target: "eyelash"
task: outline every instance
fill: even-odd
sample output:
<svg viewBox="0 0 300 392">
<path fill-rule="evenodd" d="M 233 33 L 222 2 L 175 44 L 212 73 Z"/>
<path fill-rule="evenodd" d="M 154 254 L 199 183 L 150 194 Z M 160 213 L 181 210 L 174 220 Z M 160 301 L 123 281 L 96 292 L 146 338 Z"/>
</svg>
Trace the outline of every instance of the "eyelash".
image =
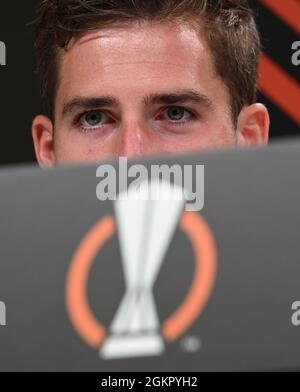
<svg viewBox="0 0 300 392">
<path fill-rule="evenodd" d="M 74 126 L 79 127 L 82 132 L 89 132 L 94 131 L 100 128 L 101 126 L 102 125 L 98 125 L 93 127 L 91 126 L 87 127 L 83 126 L 80 122 L 81 118 L 88 114 L 93 113 L 103 113 L 106 115 L 108 115 L 105 111 L 101 110 L 88 110 L 80 113 L 74 118 L 73 123 Z"/>
<path fill-rule="evenodd" d="M 72 124 L 80 128 L 82 132 L 91 132 L 96 130 L 102 127 L 104 125 L 101 125 L 85 127 L 80 123 L 81 118 L 88 114 L 95 112 L 102 113 L 109 117 L 110 116 L 106 111 L 102 110 L 88 110 L 78 114 L 75 118 Z M 190 115 L 192 120 L 197 118 L 197 115 L 190 110 L 180 106 L 168 106 L 164 108 L 163 108 L 161 112 L 163 113 L 164 112 L 171 108 L 175 108 L 184 110 L 184 111 Z M 180 126 L 185 126 L 186 124 L 189 120 L 179 121 L 178 122 L 174 120 L 169 120 L 171 124 L 177 126 L 182 127 Z"/>
<path fill-rule="evenodd" d="M 174 120 L 169 120 L 171 124 L 178 126 L 185 126 L 187 122 L 188 122 L 197 118 L 197 115 L 193 112 L 190 110 L 180 106 L 168 106 L 163 109 L 162 112 L 164 112 L 171 108 L 175 108 L 183 110 L 190 116 L 191 116 L 191 119 L 189 120 L 178 121 Z"/>
</svg>

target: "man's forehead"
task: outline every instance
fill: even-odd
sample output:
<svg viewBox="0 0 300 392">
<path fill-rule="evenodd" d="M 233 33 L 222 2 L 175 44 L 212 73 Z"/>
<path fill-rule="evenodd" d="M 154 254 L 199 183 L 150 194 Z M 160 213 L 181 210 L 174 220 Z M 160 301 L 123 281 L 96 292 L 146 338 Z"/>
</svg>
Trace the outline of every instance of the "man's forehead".
<svg viewBox="0 0 300 392">
<path fill-rule="evenodd" d="M 78 96 L 98 96 L 99 92 L 111 95 L 122 97 L 130 92 L 131 97 L 142 98 L 147 94 L 176 91 L 198 87 L 198 91 L 205 94 L 206 87 L 210 82 L 215 83 L 215 77 L 210 54 L 205 42 L 192 27 L 187 25 L 175 26 L 171 24 L 162 25 L 150 24 L 136 25 L 128 27 L 113 27 L 90 32 L 70 43 L 68 50 L 64 53 L 60 67 L 60 79 L 58 99 L 62 105 Z"/>
<path fill-rule="evenodd" d="M 122 27 L 113 27 L 90 32 L 71 42 L 67 50 L 61 53 L 60 60 L 60 79 L 78 79 L 94 77 L 110 80 L 113 72 L 115 77 L 122 77 L 123 72 L 136 72 L 135 65 L 140 65 L 139 71 L 136 77 L 145 72 L 146 77 L 152 77 L 146 73 L 150 71 L 160 77 L 167 73 L 177 72 L 176 67 L 180 73 L 188 73 L 199 72 L 200 67 L 204 73 L 206 68 L 211 68 L 210 52 L 204 40 L 196 33 L 195 29 L 187 25 L 177 26 L 170 24 L 145 23 L 147 24 Z"/>
<path fill-rule="evenodd" d="M 156 52 L 161 55 L 166 54 L 173 50 L 192 52 L 196 55 L 201 51 L 208 49 L 205 41 L 199 32 L 196 31 L 194 27 L 185 23 L 181 25 L 177 25 L 170 23 L 145 22 L 141 24 L 120 25 L 101 29 L 96 31 L 89 32 L 77 38 L 73 38 L 70 43 L 66 54 L 75 56 L 98 47 L 104 50 L 114 50 L 110 53 L 111 57 L 115 54 L 126 54 L 129 49 L 134 52 L 135 49 L 137 55 L 142 56 L 151 50 L 152 54 Z"/>
<path fill-rule="evenodd" d="M 96 30 L 85 33 L 75 40 L 81 43 L 85 41 L 93 38 L 100 37 L 104 39 L 104 40 L 110 38 L 114 39 L 120 35 L 124 35 L 125 39 L 131 36 L 138 35 L 141 39 L 149 33 L 152 34 L 154 33 L 160 35 L 167 33 L 182 35 L 182 37 L 185 37 L 189 39 L 196 37 L 197 33 L 195 27 L 192 23 L 184 22 L 180 24 L 173 21 L 165 21 L 160 22 L 154 21 L 145 21 L 143 22 L 134 22 L 114 24 L 109 26 L 100 28 Z"/>
</svg>

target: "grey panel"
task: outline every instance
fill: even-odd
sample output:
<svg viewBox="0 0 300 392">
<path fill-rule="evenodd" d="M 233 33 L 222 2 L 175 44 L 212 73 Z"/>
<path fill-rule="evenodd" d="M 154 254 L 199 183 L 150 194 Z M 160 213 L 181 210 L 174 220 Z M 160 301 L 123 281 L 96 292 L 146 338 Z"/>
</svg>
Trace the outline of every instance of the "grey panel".
<svg viewBox="0 0 300 392">
<path fill-rule="evenodd" d="M 165 352 L 160 356 L 106 361 L 99 358 L 98 350 L 89 347 L 74 330 L 67 314 L 65 302 L 65 283 L 70 261 L 82 237 L 103 215 L 114 214 L 112 202 L 99 202 L 96 197 L 96 167 L 63 168 L 45 171 L 34 168 L 7 169 L 0 174 L 0 300 L 5 302 L 7 310 L 7 327 L 0 327 L 0 371 L 135 371 L 268 370 L 300 368 L 300 329 L 291 324 L 291 304 L 300 298 L 300 183 L 299 179 L 300 159 L 300 142 L 294 141 L 265 149 L 217 153 L 156 159 L 155 163 L 205 164 L 205 207 L 201 213 L 214 233 L 218 254 L 218 270 L 213 292 L 203 312 L 183 336 L 171 344 L 166 344 Z M 90 305 L 97 319 L 109 327 L 125 290 L 118 239 L 115 235 L 104 247 L 96 259 L 90 274 L 87 291 Z M 154 289 L 159 318 L 162 323 L 177 309 L 190 286 L 194 270 L 192 249 L 186 237 L 177 229 Z M 202 347 L 194 352 L 186 352 L 187 342 L 196 341 Z"/>
</svg>

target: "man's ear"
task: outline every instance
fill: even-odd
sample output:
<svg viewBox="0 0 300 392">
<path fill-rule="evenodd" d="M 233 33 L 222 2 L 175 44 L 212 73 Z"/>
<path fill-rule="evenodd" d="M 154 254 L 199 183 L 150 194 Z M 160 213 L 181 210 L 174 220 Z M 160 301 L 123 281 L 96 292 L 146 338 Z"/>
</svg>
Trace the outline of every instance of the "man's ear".
<svg viewBox="0 0 300 392">
<path fill-rule="evenodd" d="M 55 165 L 54 144 L 54 130 L 52 122 L 48 117 L 42 115 L 38 115 L 33 121 L 32 126 L 32 134 L 34 145 L 36 157 L 39 164 L 41 166 L 47 167 Z"/>
<path fill-rule="evenodd" d="M 267 109 L 264 105 L 259 103 L 254 104 L 250 105 L 243 108 L 239 115 L 237 125 L 237 144 L 241 146 L 245 146 L 266 145 L 269 139 L 270 117 Z"/>
</svg>

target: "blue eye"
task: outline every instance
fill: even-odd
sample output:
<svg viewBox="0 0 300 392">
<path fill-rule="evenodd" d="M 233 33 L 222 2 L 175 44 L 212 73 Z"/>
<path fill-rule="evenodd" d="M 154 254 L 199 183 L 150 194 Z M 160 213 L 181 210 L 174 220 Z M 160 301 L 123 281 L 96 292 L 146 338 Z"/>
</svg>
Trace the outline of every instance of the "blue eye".
<svg viewBox="0 0 300 392">
<path fill-rule="evenodd" d="M 169 107 L 167 111 L 167 115 L 171 121 L 179 121 L 183 119 L 187 111 L 185 109 L 178 107 Z"/>
<path fill-rule="evenodd" d="M 79 121 L 82 126 L 86 128 L 94 128 L 102 124 L 106 119 L 106 115 L 103 113 L 99 111 L 91 111 L 84 114 L 80 117 Z"/>
</svg>

